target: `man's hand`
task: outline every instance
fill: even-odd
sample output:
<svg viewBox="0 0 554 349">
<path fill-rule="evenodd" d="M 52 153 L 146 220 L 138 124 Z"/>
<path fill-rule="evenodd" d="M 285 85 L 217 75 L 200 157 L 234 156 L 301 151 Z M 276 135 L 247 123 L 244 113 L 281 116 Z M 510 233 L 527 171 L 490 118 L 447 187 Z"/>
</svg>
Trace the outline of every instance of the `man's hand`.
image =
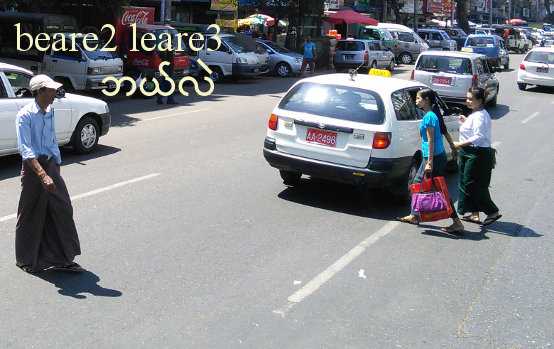
<svg viewBox="0 0 554 349">
<path fill-rule="evenodd" d="M 40 176 L 41 183 L 45 191 L 49 193 L 55 193 L 56 191 L 56 187 L 53 181 L 50 176 L 48 176 L 45 172 L 44 174 Z"/>
</svg>

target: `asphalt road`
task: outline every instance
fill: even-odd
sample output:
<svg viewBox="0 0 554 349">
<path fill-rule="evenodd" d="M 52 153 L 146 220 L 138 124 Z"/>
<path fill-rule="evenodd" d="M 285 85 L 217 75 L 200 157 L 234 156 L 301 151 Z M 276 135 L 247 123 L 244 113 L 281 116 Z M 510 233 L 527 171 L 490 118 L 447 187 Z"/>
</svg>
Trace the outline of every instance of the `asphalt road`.
<svg viewBox="0 0 554 349">
<path fill-rule="evenodd" d="M 541 348 L 553 346 L 553 217 L 550 210 L 554 203 L 552 121 L 554 91 L 531 88 L 523 92 L 516 88 L 517 67 L 523 55 L 511 56 L 511 70 L 499 72 L 500 92 L 497 106 L 490 111 L 493 118 L 493 140 L 499 151 L 497 168 L 493 172 L 491 194 L 503 214 L 502 220 L 483 230 L 467 222 L 465 236 L 459 237 L 438 231 L 447 221 L 415 227 L 395 222 L 393 217 L 407 213 L 409 209 L 389 201 L 386 193 L 304 178 L 298 188 L 284 187 L 278 173 L 263 160 L 262 147 L 270 111 L 297 78 L 282 79 L 270 77 L 221 83 L 210 97 L 178 95 L 179 106 L 157 105 L 154 99 L 130 99 L 120 96 L 108 99 L 113 116 L 112 127 L 95 154 L 83 156 L 64 150 L 62 172 L 72 197 L 83 254 L 76 260 L 88 270 L 79 276 L 45 271 L 36 275 L 25 274 L 14 265 L 14 229 L 19 190 L 20 158 L 12 156 L 0 158 L 0 302 L 2 307 L 0 348 L 54 347 L 171 348 L 372 348 L 376 347 Z M 409 79 L 410 67 L 397 67 L 394 76 Z M 453 173 L 447 179 L 454 194 L 456 177 Z"/>
</svg>

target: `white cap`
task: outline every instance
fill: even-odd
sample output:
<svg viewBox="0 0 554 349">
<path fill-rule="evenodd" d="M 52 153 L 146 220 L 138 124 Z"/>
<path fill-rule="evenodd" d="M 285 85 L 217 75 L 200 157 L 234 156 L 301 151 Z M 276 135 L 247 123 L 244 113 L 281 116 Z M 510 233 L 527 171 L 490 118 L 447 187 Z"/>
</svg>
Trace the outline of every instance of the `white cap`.
<svg viewBox="0 0 554 349">
<path fill-rule="evenodd" d="M 34 91 L 44 87 L 48 88 L 55 89 L 55 90 L 63 86 L 63 84 L 56 82 L 46 75 L 37 75 L 32 78 L 29 83 L 29 87 L 31 88 L 31 91 Z"/>
</svg>

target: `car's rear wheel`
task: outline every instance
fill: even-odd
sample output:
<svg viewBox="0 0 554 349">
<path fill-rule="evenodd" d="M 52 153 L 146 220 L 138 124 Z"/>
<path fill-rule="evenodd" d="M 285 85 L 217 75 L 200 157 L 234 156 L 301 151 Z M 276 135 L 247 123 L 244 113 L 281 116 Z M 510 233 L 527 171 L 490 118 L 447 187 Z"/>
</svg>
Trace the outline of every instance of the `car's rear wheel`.
<svg viewBox="0 0 554 349">
<path fill-rule="evenodd" d="M 298 184 L 301 178 L 302 174 L 300 173 L 289 171 L 283 170 L 279 170 L 281 178 L 283 179 L 283 183 L 286 185 L 294 186 Z"/>
<path fill-rule="evenodd" d="M 84 116 L 79 122 L 73 134 L 72 143 L 77 153 L 82 154 L 88 153 L 92 152 L 98 143 L 99 134 L 99 128 L 98 124 L 95 119 L 89 116 Z"/>
<path fill-rule="evenodd" d="M 288 77 L 291 73 L 291 68 L 288 64 L 284 62 L 280 62 L 276 67 L 275 69 L 275 73 L 280 77 Z"/>
<path fill-rule="evenodd" d="M 419 168 L 419 162 L 417 158 L 412 158 L 409 169 L 402 179 L 393 187 L 389 188 L 394 200 L 400 203 L 405 204 L 409 204 L 411 201 L 411 194 L 410 187 L 416 175 Z"/>
<path fill-rule="evenodd" d="M 527 85 L 523 83 L 517 83 L 519 89 L 523 91 L 525 90 Z"/>
<path fill-rule="evenodd" d="M 412 64 L 413 60 L 413 59 L 410 53 L 404 52 L 399 57 L 400 62 L 403 64 Z"/>
</svg>

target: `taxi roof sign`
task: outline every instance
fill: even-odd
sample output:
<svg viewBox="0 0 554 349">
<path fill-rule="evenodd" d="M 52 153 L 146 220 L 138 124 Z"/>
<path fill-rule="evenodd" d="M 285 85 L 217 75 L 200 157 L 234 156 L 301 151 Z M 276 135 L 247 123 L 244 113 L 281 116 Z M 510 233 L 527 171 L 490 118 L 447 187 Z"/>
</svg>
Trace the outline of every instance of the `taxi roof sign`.
<svg viewBox="0 0 554 349">
<path fill-rule="evenodd" d="M 370 75 L 386 77 L 391 77 L 391 72 L 387 70 L 379 69 L 372 68 L 368 73 Z"/>
<path fill-rule="evenodd" d="M 468 47 L 463 47 L 462 49 L 461 47 L 461 52 L 467 52 L 472 53 L 474 52 L 472 48 Z"/>
</svg>

